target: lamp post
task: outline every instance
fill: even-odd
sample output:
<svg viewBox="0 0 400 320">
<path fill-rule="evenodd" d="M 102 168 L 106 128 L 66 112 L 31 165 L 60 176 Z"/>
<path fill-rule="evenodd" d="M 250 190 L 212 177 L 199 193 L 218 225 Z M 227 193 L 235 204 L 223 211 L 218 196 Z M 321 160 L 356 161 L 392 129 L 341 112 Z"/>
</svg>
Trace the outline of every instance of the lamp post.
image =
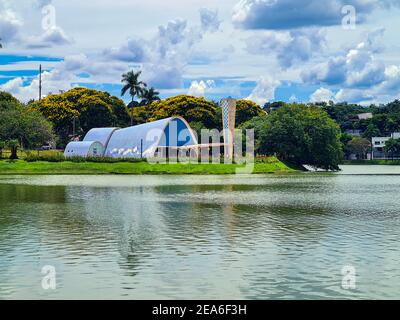
<svg viewBox="0 0 400 320">
<path fill-rule="evenodd" d="M 40 63 L 39 70 L 39 101 L 41 100 L 42 92 L 42 66 Z"/>
</svg>

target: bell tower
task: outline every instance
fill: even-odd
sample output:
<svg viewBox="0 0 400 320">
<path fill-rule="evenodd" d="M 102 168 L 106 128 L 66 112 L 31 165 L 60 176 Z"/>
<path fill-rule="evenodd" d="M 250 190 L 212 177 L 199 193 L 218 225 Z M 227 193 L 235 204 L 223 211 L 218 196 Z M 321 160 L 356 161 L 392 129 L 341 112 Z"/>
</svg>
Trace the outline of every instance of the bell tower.
<svg viewBox="0 0 400 320">
<path fill-rule="evenodd" d="M 220 104 L 222 111 L 223 130 L 224 142 L 224 151 L 225 157 L 229 159 L 229 160 L 233 160 L 234 144 L 235 117 L 236 115 L 236 100 L 231 98 L 228 98 L 221 100 Z"/>
</svg>

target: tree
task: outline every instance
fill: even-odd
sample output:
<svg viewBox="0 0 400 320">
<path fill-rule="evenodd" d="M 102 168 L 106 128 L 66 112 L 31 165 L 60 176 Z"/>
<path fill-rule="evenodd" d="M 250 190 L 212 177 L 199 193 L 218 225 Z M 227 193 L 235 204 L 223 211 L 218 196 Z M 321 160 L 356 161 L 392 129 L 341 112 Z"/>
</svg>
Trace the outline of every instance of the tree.
<svg viewBox="0 0 400 320">
<path fill-rule="evenodd" d="M 135 97 L 138 96 L 142 95 L 144 93 L 144 89 L 147 85 L 143 82 L 138 80 L 141 74 L 141 71 L 136 72 L 132 71 L 130 71 L 122 75 L 122 80 L 120 81 L 124 84 L 121 90 L 121 96 L 122 96 L 126 95 L 124 94 L 129 91 L 129 93 L 131 96 L 132 102 L 134 102 Z M 133 119 L 132 115 L 134 107 L 132 105 L 131 112 L 131 125 L 133 125 Z"/>
<path fill-rule="evenodd" d="M 320 108 L 315 106 L 308 106 L 296 104 L 282 106 L 273 112 L 269 116 L 261 118 L 259 125 L 265 132 L 262 133 L 259 149 L 264 153 L 275 153 L 281 160 L 298 165 L 306 164 L 327 170 L 337 170 L 342 157 L 342 148 L 340 140 L 340 127 L 331 119 L 327 113 Z"/>
<path fill-rule="evenodd" d="M 363 137 L 370 140 L 373 138 L 371 137 L 376 137 L 381 136 L 380 130 L 372 123 L 370 123 L 367 127 L 363 134 Z"/>
<path fill-rule="evenodd" d="M 6 146 L 6 145 L 5 141 L 0 140 L 0 160 L 3 156 L 3 151 Z"/>
<path fill-rule="evenodd" d="M 160 92 L 156 91 L 153 87 L 149 89 L 145 88 L 144 88 L 140 96 L 142 99 L 140 103 L 140 105 L 148 105 L 156 101 L 160 101 L 159 93 Z"/>
<path fill-rule="evenodd" d="M 13 140 L 9 140 L 7 143 L 7 146 L 10 148 L 11 152 L 10 159 L 14 160 L 19 158 L 18 157 L 17 152 L 20 145 L 18 140 L 14 139 Z"/>
<path fill-rule="evenodd" d="M 130 121 L 128 110 L 124 102 L 120 99 L 105 92 L 84 88 L 75 88 L 60 94 L 50 95 L 38 101 L 33 102 L 28 106 L 28 110 L 36 110 L 43 114 L 45 118 L 53 124 L 55 131 L 59 138 L 59 142 L 61 146 L 65 146 L 71 139 L 74 135 L 84 135 L 91 129 L 97 127 L 123 127 L 129 125 Z"/>
<path fill-rule="evenodd" d="M 266 116 L 266 112 L 258 105 L 255 103 L 249 100 L 238 100 L 236 104 L 236 126 L 240 126 L 243 123 L 250 120 L 255 117 L 264 116 Z"/>
<path fill-rule="evenodd" d="M 261 155 L 267 155 L 272 153 L 271 150 L 267 149 L 266 138 L 267 133 L 269 129 L 268 128 L 268 122 L 265 116 L 258 116 L 260 117 L 255 117 L 246 122 L 239 126 L 240 129 L 245 130 L 254 129 L 255 145 L 255 150 L 256 154 Z M 244 139 L 243 137 L 243 141 L 245 141 Z"/>
<path fill-rule="evenodd" d="M 35 148 L 44 144 L 54 141 L 55 137 L 53 133 L 52 126 L 39 112 L 33 110 L 29 110 L 9 94 L 0 93 L 0 140 L 5 141 L 15 140 L 19 141 L 27 148 Z"/>
<path fill-rule="evenodd" d="M 216 123 L 216 118 L 218 106 L 215 103 L 208 101 L 201 97 L 197 97 L 186 95 L 180 95 L 163 100 L 154 102 L 150 105 L 146 106 L 141 106 L 134 109 L 133 116 L 134 123 L 142 123 L 166 118 L 174 116 L 182 116 L 190 123 L 194 122 L 202 124 L 203 128 L 218 128 L 218 123 Z"/>
<path fill-rule="evenodd" d="M 348 143 L 348 142 L 352 140 L 353 138 L 353 136 L 349 134 L 345 133 L 342 133 L 340 136 L 340 141 L 342 146 L 342 150 L 344 150 L 344 153 L 345 157 L 349 157 L 350 154 L 349 149 L 348 151 L 346 147 Z"/>
<path fill-rule="evenodd" d="M 8 108 L 13 105 L 20 104 L 20 102 L 14 97 L 9 93 L 2 91 L 0 91 L 0 110 Z"/>
<path fill-rule="evenodd" d="M 371 145 L 370 141 L 364 138 L 359 137 L 355 137 L 347 143 L 346 147 L 346 151 L 347 151 L 356 155 L 358 159 L 365 159 L 366 157 L 367 152 L 370 151 Z"/>
<path fill-rule="evenodd" d="M 265 111 L 268 113 L 272 113 L 271 112 L 280 108 L 286 105 L 286 103 L 282 101 L 278 101 L 274 102 L 268 102 L 264 104 L 263 109 Z"/>
<path fill-rule="evenodd" d="M 397 139 L 391 138 L 387 141 L 386 141 L 384 149 L 387 153 L 391 154 L 392 160 L 393 160 L 395 156 L 399 156 L 400 154 L 400 139 Z"/>
<path fill-rule="evenodd" d="M 115 119 L 111 105 L 102 100 L 99 96 L 87 95 L 78 100 L 80 105 L 78 107 L 80 111 L 79 121 L 81 127 L 84 132 L 88 132 L 91 128 L 100 127 L 105 127 L 115 122 Z"/>
</svg>

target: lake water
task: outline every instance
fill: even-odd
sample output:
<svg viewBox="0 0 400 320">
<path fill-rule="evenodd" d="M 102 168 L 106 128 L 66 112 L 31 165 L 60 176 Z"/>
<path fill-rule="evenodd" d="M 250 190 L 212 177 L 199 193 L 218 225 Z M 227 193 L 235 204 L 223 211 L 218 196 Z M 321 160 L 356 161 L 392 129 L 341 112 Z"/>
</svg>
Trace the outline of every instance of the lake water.
<svg viewBox="0 0 400 320">
<path fill-rule="evenodd" d="M 378 166 L 348 166 L 339 174 L 310 173 L 290 175 L 176 176 L 0 176 L 0 298 L 54 298 L 191 299 L 311 299 L 400 298 L 400 174 L 400 167 Z M 41 269 L 45 266 L 53 266 L 55 271 L 56 289 L 43 290 Z M 357 272 L 347 283 L 352 289 L 344 290 L 342 270 L 347 265 Z"/>
</svg>

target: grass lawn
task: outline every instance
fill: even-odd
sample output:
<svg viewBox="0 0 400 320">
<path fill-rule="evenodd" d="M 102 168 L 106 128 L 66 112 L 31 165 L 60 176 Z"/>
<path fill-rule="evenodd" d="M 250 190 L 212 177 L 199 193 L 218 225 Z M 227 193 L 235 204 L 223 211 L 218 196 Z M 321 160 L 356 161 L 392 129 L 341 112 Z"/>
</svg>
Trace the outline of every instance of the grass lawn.
<svg viewBox="0 0 400 320">
<path fill-rule="evenodd" d="M 27 162 L 23 160 L 12 161 L 6 160 L 0 160 L 0 174 L 234 174 L 237 168 L 243 167 L 244 165 L 226 164 L 151 164 L 146 162 L 132 163 L 123 162 L 113 163 L 106 163 L 84 162 L 79 163 L 64 161 L 66 162 Z M 275 158 L 271 157 L 257 162 L 254 167 L 253 173 L 278 173 L 295 172 L 296 170 L 290 168 Z"/>
</svg>

